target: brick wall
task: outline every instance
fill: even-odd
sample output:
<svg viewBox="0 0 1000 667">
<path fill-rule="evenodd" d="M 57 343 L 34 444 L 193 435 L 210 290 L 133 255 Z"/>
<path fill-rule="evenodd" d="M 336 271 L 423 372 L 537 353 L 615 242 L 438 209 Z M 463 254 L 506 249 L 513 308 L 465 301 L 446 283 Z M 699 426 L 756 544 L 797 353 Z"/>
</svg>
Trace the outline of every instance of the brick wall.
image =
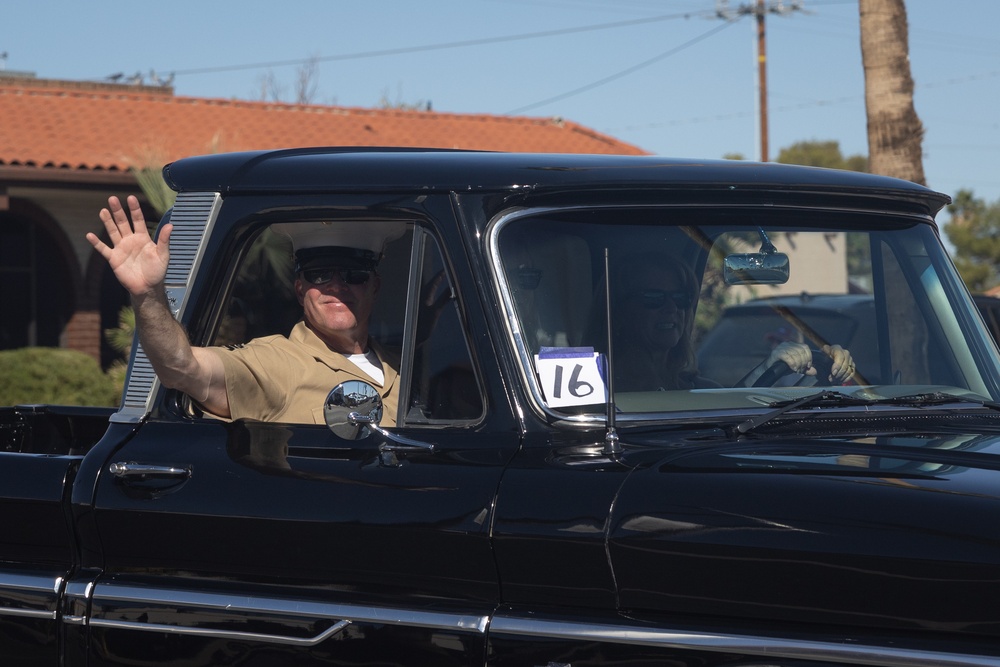
<svg viewBox="0 0 1000 667">
<path fill-rule="evenodd" d="M 99 312 L 95 310 L 82 310 L 74 313 L 64 330 L 62 336 L 62 347 L 79 351 L 89 355 L 99 362 L 101 357 L 101 340 L 102 332 Z"/>
</svg>

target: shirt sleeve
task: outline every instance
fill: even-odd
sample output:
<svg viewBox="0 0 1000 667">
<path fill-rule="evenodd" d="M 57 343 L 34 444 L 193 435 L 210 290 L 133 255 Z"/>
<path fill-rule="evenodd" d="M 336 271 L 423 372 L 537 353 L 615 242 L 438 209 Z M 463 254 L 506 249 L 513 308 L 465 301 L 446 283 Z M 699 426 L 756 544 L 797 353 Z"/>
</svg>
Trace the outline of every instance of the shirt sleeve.
<svg viewBox="0 0 1000 667">
<path fill-rule="evenodd" d="M 257 340 L 242 346 L 228 348 L 214 348 L 220 355 L 224 368 L 231 418 L 235 420 L 243 418 L 264 421 L 275 420 L 285 409 L 296 368 L 299 363 L 267 340 Z"/>
</svg>

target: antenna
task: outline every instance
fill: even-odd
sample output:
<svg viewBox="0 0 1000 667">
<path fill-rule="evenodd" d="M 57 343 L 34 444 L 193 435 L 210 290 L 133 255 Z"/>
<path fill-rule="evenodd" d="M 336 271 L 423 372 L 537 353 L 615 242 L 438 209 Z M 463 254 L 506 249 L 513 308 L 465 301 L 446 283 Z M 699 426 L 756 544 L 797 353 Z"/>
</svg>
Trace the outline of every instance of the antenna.
<svg viewBox="0 0 1000 667">
<path fill-rule="evenodd" d="M 611 301 L 609 252 L 606 246 L 604 252 L 605 304 L 606 331 L 607 337 L 606 372 L 605 384 L 607 393 L 606 402 L 606 418 L 607 430 L 605 441 L 604 453 L 609 456 L 620 454 L 622 450 L 616 428 L 616 408 L 614 398 L 614 382 L 613 359 L 612 318 Z"/>
</svg>

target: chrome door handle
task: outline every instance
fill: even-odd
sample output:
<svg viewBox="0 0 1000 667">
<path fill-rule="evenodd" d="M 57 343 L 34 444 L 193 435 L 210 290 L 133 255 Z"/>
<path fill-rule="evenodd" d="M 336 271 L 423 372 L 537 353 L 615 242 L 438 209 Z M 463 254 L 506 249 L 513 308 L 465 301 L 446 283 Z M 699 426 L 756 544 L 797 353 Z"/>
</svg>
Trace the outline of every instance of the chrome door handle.
<svg viewBox="0 0 1000 667">
<path fill-rule="evenodd" d="M 192 469 L 188 467 L 166 466 L 155 465 L 132 462 L 117 462 L 109 464 L 109 472 L 113 475 L 120 478 L 149 477 L 157 477 L 180 478 L 187 479 L 192 476 Z"/>
</svg>

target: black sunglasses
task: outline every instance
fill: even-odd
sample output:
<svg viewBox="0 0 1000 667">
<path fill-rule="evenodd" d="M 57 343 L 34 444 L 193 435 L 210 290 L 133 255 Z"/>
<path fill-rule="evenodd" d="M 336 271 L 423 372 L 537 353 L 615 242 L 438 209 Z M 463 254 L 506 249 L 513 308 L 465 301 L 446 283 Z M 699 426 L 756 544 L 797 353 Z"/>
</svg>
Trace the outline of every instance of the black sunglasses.
<svg viewBox="0 0 1000 667">
<path fill-rule="evenodd" d="M 658 309 L 664 307 L 669 298 L 678 309 L 685 310 L 689 308 L 692 304 L 692 298 L 687 292 L 679 290 L 669 291 L 653 289 L 638 291 L 638 296 L 643 307 L 647 309 Z"/>
<path fill-rule="evenodd" d="M 320 286 L 330 282 L 337 276 L 344 283 L 350 285 L 363 285 L 371 278 L 372 270 L 362 269 L 325 268 L 302 271 L 302 275 L 305 281 L 313 285 Z"/>
</svg>

